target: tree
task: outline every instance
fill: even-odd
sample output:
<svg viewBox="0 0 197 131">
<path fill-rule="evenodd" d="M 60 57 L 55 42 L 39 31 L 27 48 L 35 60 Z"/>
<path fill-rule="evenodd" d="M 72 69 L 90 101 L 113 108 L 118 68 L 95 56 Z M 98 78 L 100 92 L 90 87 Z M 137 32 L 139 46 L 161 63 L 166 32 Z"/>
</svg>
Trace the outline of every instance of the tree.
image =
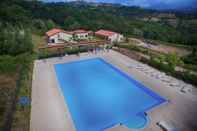
<svg viewBox="0 0 197 131">
<path fill-rule="evenodd" d="M 47 31 L 47 28 L 44 21 L 40 19 L 37 19 L 33 21 L 33 27 L 35 27 L 37 29 L 41 30 L 43 32 Z"/>
<path fill-rule="evenodd" d="M 196 51 L 197 53 L 197 46 L 195 47 L 193 47 L 192 50 L 192 55 L 195 56 L 197 55 Z"/>
<path fill-rule="evenodd" d="M 80 26 L 79 22 L 75 21 L 75 22 L 68 26 L 68 29 L 72 30 L 81 28 L 81 24 Z"/>
<path fill-rule="evenodd" d="M 56 27 L 56 24 L 50 19 L 51 20 L 47 20 L 46 23 L 46 28 L 49 30 Z"/>
<path fill-rule="evenodd" d="M 72 16 L 68 16 L 64 21 L 64 29 L 69 29 L 70 25 L 72 24 L 76 21 Z"/>
</svg>

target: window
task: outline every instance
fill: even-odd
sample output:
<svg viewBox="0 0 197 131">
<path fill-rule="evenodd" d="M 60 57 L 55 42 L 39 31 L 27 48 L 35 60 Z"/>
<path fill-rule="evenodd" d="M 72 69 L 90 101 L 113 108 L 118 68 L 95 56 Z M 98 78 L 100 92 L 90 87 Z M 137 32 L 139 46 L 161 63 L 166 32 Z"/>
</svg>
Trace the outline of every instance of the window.
<svg viewBox="0 0 197 131">
<path fill-rule="evenodd" d="M 51 39 L 51 43 L 55 43 L 55 40 L 53 39 Z"/>
<path fill-rule="evenodd" d="M 48 39 L 48 43 L 54 43 L 54 39 Z"/>
</svg>

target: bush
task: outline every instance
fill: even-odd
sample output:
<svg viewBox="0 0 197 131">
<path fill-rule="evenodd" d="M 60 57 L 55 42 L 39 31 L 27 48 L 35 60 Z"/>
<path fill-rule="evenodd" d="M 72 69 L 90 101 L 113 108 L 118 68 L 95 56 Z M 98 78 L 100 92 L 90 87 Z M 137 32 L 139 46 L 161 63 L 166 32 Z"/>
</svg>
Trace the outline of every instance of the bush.
<svg viewBox="0 0 197 131">
<path fill-rule="evenodd" d="M 12 72 L 16 70 L 17 64 L 16 58 L 11 56 L 5 55 L 4 56 L 0 56 L 0 71 L 1 73 Z"/>
<path fill-rule="evenodd" d="M 65 53 L 70 54 L 76 54 L 80 52 L 80 49 L 78 47 L 74 47 L 72 48 L 67 48 L 65 49 Z"/>
<path fill-rule="evenodd" d="M 197 53 L 196 55 L 190 54 L 189 55 L 182 58 L 182 60 L 185 62 L 183 63 L 190 64 L 197 65 Z"/>
<path fill-rule="evenodd" d="M 12 72 L 14 72 L 16 70 L 17 66 L 22 65 L 24 65 L 22 66 L 28 68 L 30 63 L 32 62 L 33 58 L 33 56 L 31 54 L 27 53 L 24 54 L 21 54 L 17 56 L 12 56 L 6 55 L 0 56 L 0 72 L 4 73 L 9 72 L 7 73 Z"/>
<path fill-rule="evenodd" d="M 178 78 L 183 80 L 184 81 L 188 83 L 190 83 L 197 86 L 197 75 L 192 73 L 188 71 L 184 72 L 178 72 L 178 71 L 172 74 L 173 75 Z"/>
<path fill-rule="evenodd" d="M 16 57 L 17 64 L 23 65 L 23 68 L 29 69 L 30 65 L 35 58 L 35 56 L 30 53 L 23 53 L 25 54 L 21 54 L 17 56 Z"/>
<path fill-rule="evenodd" d="M 40 50 L 38 56 L 39 59 L 46 58 L 49 56 L 48 50 L 46 49 L 42 49 L 44 50 Z"/>
<path fill-rule="evenodd" d="M 86 52 L 88 51 L 88 48 L 84 47 L 79 47 L 81 48 L 75 47 L 71 47 L 73 48 L 65 48 L 65 53 L 70 54 L 68 55 L 72 54 L 76 54 Z"/>
<path fill-rule="evenodd" d="M 197 65 L 191 64 L 184 64 L 184 68 L 195 71 L 197 71 Z"/>
<path fill-rule="evenodd" d="M 147 63 L 150 65 L 156 68 L 165 72 L 170 72 L 170 73 L 174 72 L 174 68 L 173 68 L 163 61 L 161 61 L 157 58 L 153 58 Z"/>
</svg>

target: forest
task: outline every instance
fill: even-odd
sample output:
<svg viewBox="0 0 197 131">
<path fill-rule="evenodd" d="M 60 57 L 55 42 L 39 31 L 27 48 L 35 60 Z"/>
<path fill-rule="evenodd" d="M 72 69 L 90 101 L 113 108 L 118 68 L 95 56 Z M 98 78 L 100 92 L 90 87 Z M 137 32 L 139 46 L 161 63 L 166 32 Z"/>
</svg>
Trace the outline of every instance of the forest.
<svg viewBox="0 0 197 131">
<path fill-rule="evenodd" d="M 34 0 L 29 1 L 23 0 L 1 0 L 0 7 L 0 20 L 1 34 L 7 32 L 8 32 L 8 28 L 27 29 L 37 33 L 43 34 L 49 29 L 55 27 L 59 27 L 68 30 L 76 29 L 81 28 L 95 31 L 102 28 L 111 30 L 116 31 L 122 33 L 126 36 L 133 36 L 135 37 L 151 39 L 169 42 L 172 43 L 188 45 L 197 45 L 197 19 L 196 12 L 190 13 L 171 11 L 159 11 L 147 9 L 143 9 L 139 7 L 129 7 L 117 5 L 107 5 L 103 4 L 97 5 L 93 5 L 82 2 L 58 3 L 45 3 Z"/>
</svg>

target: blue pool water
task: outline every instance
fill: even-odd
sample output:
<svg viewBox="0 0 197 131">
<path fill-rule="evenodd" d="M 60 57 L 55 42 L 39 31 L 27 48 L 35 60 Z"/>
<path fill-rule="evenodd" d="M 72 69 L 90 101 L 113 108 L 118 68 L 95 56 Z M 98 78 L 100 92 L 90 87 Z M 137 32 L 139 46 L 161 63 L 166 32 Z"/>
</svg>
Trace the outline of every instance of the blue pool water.
<svg viewBox="0 0 197 131">
<path fill-rule="evenodd" d="M 74 124 L 77 131 L 101 131 L 105 129 L 113 126 L 120 123 L 130 128 L 142 128 L 146 125 L 147 121 L 145 114 L 145 112 L 158 105 L 166 101 L 161 97 L 135 80 L 128 76 L 124 73 L 110 64 L 99 58 L 94 59 L 84 60 L 80 61 L 67 63 L 63 64 L 57 64 L 54 66 L 58 82 L 68 107 Z"/>
</svg>

